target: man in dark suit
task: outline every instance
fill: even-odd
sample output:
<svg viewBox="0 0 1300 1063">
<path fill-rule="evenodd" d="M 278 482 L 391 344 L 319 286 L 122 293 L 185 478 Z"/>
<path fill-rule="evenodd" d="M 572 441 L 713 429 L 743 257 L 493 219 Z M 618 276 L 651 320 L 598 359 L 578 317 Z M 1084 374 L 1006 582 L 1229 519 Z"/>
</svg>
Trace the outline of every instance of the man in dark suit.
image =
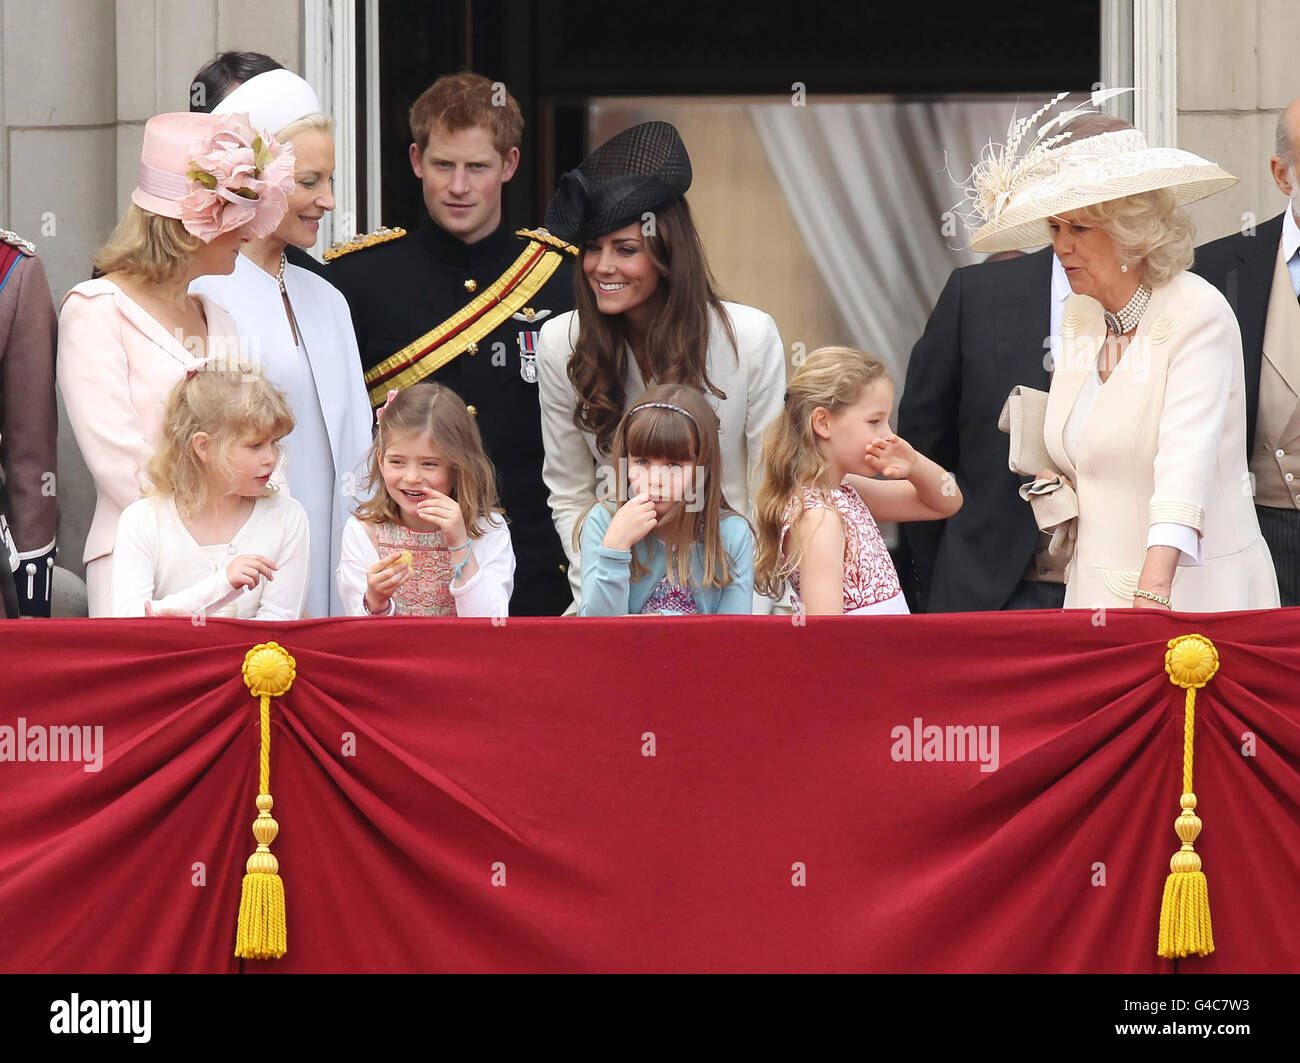
<svg viewBox="0 0 1300 1063">
<path fill-rule="evenodd" d="M 999 414 L 1011 389 L 1018 384 L 1046 391 L 1050 387 L 1051 337 L 1059 334 L 1060 317 L 1070 286 L 1050 247 L 1012 260 L 984 262 L 953 271 L 911 355 L 899 412 L 898 432 L 915 448 L 955 474 L 965 500 L 961 510 L 946 521 L 903 524 L 903 574 L 919 609 L 930 612 L 1063 607 L 1065 557 L 1052 556 L 1018 487 L 1026 480 L 1008 469 L 1009 438 L 997 429 Z M 1066 126 L 1073 140 L 1131 127 L 1121 119 L 1087 113 Z"/>
<path fill-rule="evenodd" d="M 1283 607 L 1300 605 L 1300 305 L 1295 299 L 1300 289 L 1300 227 L 1297 222 L 1300 187 L 1297 183 L 1297 149 L 1300 145 L 1300 101 L 1295 101 L 1279 116 L 1271 171 L 1278 188 L 1291 199 L 1287 209 L 1269 221 L 1197 248 L 1193 270 L 1220 289 L 1236 313 L 1242 337 L 1245 377 L 1248 462 L 1260 528 L 1272 552 Z"/>
<path fill-rule="evenodd" d="M 1060 608 L 1064 599 L 1064 583 L 1037 581 L 1036 587 L 1020 587 L 1038 551 L 1040 535 L 1030 508 L 1017 494 L 1023 479 L 1008 469 L 1008 437 L 997 429 L 998 416 L 1010 390 L 1018 384 L 1045 390 L 1050 386 L 1045 338 L 1050 335 L 1054 253 L 1049 248 L 1014 259 L 969 266 L 953 271 L 910 358 L 899 413 L 899 435 L 956 476 L 965 500 L 962 510 L 946 521 L 909 523 L 901 526 L 914 568 L 918 606 L 927 612 L 997 610 L 1007 607 Z"/>
</svg>

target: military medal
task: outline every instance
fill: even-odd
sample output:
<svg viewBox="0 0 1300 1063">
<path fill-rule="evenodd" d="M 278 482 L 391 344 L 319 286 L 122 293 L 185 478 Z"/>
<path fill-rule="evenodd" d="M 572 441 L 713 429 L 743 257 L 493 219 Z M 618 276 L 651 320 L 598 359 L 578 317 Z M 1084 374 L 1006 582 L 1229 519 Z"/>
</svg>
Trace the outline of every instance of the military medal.
<svg viewBox="0 0 1300 1063">
<path fill-rule="evenodd" d="M 540 321 L 550 315 L 551 311 L 546 308 L 536 309 L 530 306 L 525 306 L 520 310 L 512 313 L 511 317 L 515 320 L 531 324 Z"/>
<path fill-rule="evenodd" d="M 524 381 L 531 384 L 537 382 L 538 374 L 536 363 L 536 342 L 539 335 L 538 331 L 525 330 L 518 332 L 518 341 L 521 358 L 520 375 Z"/>
</svg>

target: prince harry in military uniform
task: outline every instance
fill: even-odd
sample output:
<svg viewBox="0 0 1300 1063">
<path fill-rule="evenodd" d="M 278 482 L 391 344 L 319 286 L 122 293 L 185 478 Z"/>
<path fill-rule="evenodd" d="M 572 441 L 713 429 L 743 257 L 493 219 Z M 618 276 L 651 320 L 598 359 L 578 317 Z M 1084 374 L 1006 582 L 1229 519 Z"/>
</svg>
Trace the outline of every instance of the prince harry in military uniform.
<svg viewBox="0 0 1300 1063">
<path fill-rule="evenodd" d="M 430 379 L 455 389 L 476 417 L 487 452 L 496 467 L 517 563 L 510 610 L 513 615 L 561 615 L 571 602 L 563 552 L 552 522 L 542 475 L 543 451 L 534 353 L 537 334 L 546 318 L 573 309 L 573 248 L 541 231 L 517 230 L 503 221 L 502 187 L 518 169 L 523 120 L 515 100 L 483 76 L 463 73 L 440 78 L 412 105 L 410 162 L 421 183 L 429 217 L 414 233 L 383 229 L 329 249 L 327 277 L 344 295 L 350 307 L 372 406 L 383 405 L 388 391 Z"/>
</svg>

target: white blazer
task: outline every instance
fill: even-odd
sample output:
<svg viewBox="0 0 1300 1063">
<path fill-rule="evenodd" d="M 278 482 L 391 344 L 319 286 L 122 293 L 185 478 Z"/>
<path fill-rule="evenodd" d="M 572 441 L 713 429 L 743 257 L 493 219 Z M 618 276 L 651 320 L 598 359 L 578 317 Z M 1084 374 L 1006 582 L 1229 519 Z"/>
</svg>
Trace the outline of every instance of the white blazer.
<svg viewBox="0 0 1300 1063">
<path fill-rule="evenodd" d="M 285 444 L 289 490 L 307 509 L 318 548 L 328 535 L 328 550 L 314 548 L 307 609 L 313 616 L 348 615 L 333 576 L 340 562 L 343 530 L 362 492 L 363 464 L 371 443 L 372 416 L 348 305 L 340 292 L 317 274 L 290 264 L 284 272 L 285 285 L 297 321 L 328 438 L 328 454 L 311 454 L 315 441 L 306 425 L 289 436 Z M 241 254 L 232 275 L 199 277 L 189 290 L 203 294 L 228 310 L 243 337 L 253 344 L 264 375 L 282 389 L 297 372 L 298 354 L 276 279 Z M 315 498 L 297 471 L 309 461 L 329 462 L 332 469 L 330 497 Z M 306 411 L 294 410 L 300 418 Z"/>
<path fill-rule="evenodd" d="M 1235 315 L 1220 292 L 1199 276 L 1184 272 L 1155 290 L 1121 361 L 1103 384 L 1082 430 L 1074 462 L 1064 447 L 1065 425 L 1089 374 L 1095 373 L 1098 354 L 1106 333 L 1101 304 L 1089 297 L 1073 295 L 1066 304 L 1061 327 L 1062 350 L 1051 383 L 1044 428 L 1045 444 L 1057 468 L 1076 484 L 1079 508 L 1077 544 L 1067 575 L 1066 608 L 1131 607 L 1153 524 L 1180 524 L 1200 535 L 1204 564 L 1177 568 L 1171 590 L 1175 611 L 1215 611 L 1278 606 L 1278 588 L 1268 548 L 1259 531 L 1246 465 L 1244 375 L 1241 339 Z"/>
<path fill-rule="evenodd" d="M 763 431 L 782 409 L 785 386 L 784 348 L 775 322 L 767 313 L 749 306 L 727 302 L 723 304 L 735 331 L 737 349 L 732 348 L 721 320 L 713 314 L 706 365 L 709 380 L 728 396 L 724 401 L 707 392 L 706 398 L 719 417 L 723 488 L 728 502 L 736 511 L 751 517 L 751 501 L 761 480 L 760 456 Z M 543 326 L 537 346 L 538 381 L 544 448 L 543 477 L 549 491 L 549 501 L 558 535 L 569 559 L 568 573 L 577 611 L 581 597 L 580 553 L 573 543 L 574 528 L 596 498 L 597 464 L 608 465 L 609 457 L 598 452 L 594 433 L 581 430 L 573 423 L 577 399 L 566 370 L 579 330 L 576 310 L 551 319 Z M 646 387 L 635 359 L 629 352 L 624 384 L 626 410 Z"/>
</svg>

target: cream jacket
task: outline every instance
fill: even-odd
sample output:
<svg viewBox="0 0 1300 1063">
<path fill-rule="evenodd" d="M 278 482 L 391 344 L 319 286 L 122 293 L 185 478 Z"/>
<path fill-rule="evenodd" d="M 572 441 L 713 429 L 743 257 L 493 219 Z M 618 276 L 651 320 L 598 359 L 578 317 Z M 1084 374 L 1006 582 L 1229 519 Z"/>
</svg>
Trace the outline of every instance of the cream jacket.
<svg viewBox="0 0 1300 1063">
<path fill-rule="evenodd" d="M 1088 297 L 1073 295 L 1066 304 L 1061 331 L 1061 355 L 1052 379 L 1044 429 L 1046 446 L 1058 469 L 1075 483 L 1079 501 L 1078 538 L 1067 576 L 1066 608 L 1129 607 L 1145 559 L 1149 527 L 1160 522 L 1190 527 L 1200 535 L 1204 565 L 1177 568 L 1172 585 L 1172 608 L 1181 611 L 1216 611 L 1277 606 L 1280 600 L 1272 561 L 1257 524 L 1246 464 L 1244 378 L 1241 338 L 1235 316 L 1223 296 L 1203 278 L 1184 272 L 1155 291 L 1126 352 L 1102 387 L 1082 432 L 1075 463 L 1067 458 L 1063 441 L 1065 424 L 1088 374 L 1093 373 L 1106 332 L 1100 303 Z"/>
</svg>

